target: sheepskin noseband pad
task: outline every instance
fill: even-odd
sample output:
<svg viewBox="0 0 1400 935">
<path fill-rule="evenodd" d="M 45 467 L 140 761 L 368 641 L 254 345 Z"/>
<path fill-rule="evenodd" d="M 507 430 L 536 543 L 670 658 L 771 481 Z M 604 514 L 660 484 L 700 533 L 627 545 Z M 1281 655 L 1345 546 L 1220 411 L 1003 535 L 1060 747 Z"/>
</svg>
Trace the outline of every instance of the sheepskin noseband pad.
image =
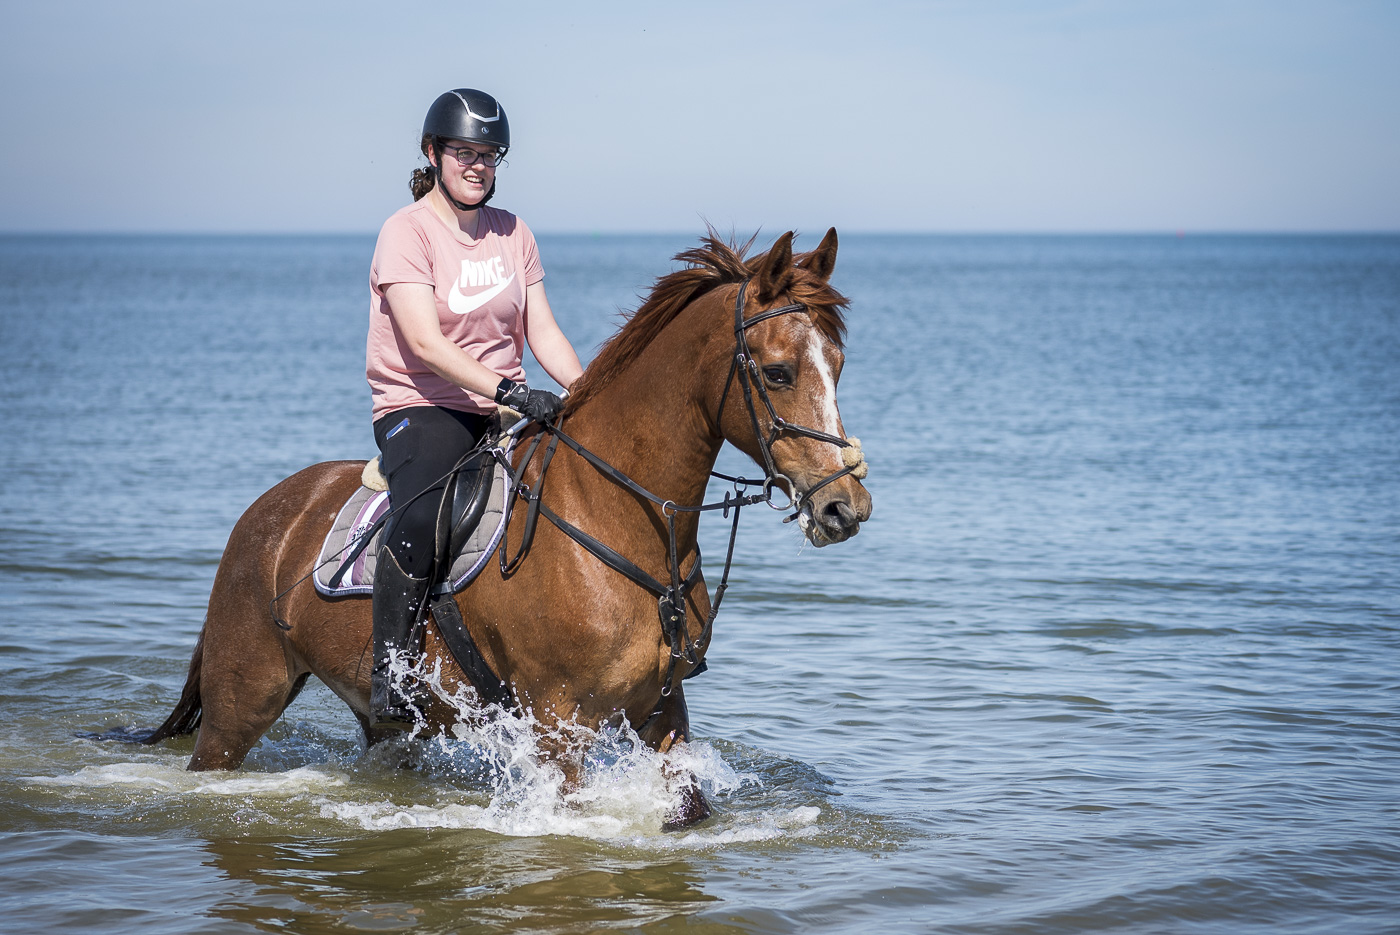
<svg viewBox="0 0 1400 935">
<path fill-rule="evenodd" d="M 841 449 L 843 465 L 847 467 L 852 467 L 851 476 L 858 480 L 864 480 L 869 474 L 869 465 L 865 458 L 859 438 L 853 437 L 848 437 L 849 446 Z"/>
</svg>

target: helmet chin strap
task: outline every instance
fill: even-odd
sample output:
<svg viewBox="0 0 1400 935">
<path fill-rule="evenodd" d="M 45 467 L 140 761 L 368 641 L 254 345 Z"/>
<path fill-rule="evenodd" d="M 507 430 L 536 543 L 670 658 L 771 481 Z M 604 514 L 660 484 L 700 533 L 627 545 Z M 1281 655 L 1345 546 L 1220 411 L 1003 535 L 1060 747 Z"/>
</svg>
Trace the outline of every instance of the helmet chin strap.
<svg viewBox="0 0 1400 935">
<path fill-rule="evenodd" d="M 493 183 L 491 188 L 477 204 L 467 204 L 457 200 L 449 192 L 443 180 L 441 168 L 442 156 L 440 150 L 438 154 L 437 165 L 433 166 L 437 186 L 440 191 L 459 211 L 471 211 L 486 205 L 496 193 L 496 181 L 493 177 Z"/>
</svg>

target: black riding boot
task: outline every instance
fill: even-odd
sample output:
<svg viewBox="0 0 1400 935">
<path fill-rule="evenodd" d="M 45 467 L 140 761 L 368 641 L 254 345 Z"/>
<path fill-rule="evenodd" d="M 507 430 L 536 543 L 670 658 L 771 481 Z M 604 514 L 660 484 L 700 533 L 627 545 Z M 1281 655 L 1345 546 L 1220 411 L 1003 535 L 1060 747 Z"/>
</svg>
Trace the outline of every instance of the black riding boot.
<svg viewBox="0 0 1400 935">
<path fill-rule="evenodd" d="M 370 726 L 381 728 L 411 729 L 416 719 L 408 698 L 390 682 L 388 652 L 392 648 L 402 653 L 410 653 L 418 649 L 413 627 L 419 615 L 419 608 L 427 596 L 429 579 L 412 577 L 405 573 L 389 548 L 381 547 L 377 560 L 372 601 L 374 657 L 371 673 Z"/>
</svg>

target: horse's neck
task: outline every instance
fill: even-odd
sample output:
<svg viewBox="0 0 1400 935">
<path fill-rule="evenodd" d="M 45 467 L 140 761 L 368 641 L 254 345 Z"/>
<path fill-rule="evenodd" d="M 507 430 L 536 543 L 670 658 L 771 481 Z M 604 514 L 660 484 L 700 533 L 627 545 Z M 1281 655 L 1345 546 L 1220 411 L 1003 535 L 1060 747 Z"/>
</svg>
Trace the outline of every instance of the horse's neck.
<svg viewBox="0 0 1400 935">
<path fill-rule="evenodd" d="M 590 399 L 566 424 L 565 430 L 654 495 L 681 505 L 699 504 L 723 440 L 714 436 L 695 389 L 699 375 L 681 363 L 658 375 L 654 369 L 633 366 Z"/>
</svg>

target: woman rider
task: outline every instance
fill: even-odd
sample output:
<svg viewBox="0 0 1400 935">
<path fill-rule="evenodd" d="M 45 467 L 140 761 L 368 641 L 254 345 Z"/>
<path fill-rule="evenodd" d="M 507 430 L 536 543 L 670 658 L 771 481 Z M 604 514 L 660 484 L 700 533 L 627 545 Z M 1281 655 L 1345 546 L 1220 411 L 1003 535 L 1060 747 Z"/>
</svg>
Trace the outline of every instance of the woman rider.
<svg viewBox="0 0 1400 935">
<path fill-rule="evenodd" d="M 499 402 L 536 419 L 552 418 L 563 405 L 558 395 L 526 386 L 521 360 L 525 342 L 554 381 L 568 388 L 582 371 L 577 354 L 556 323 L 546 297 L 536 243 L 526 224 L 505 210 L 486 206 L 495 192 L 495 173 L 510 144 L 507 116 L 493 97 L 475 89 L 458 89 L 441 94 L 427 111 L 420 146 L 430 165 L 414 171 L 410 184 L 416 202 L 391 215 L 379 234 L 370 274 L 371 310 L 367 349 L 367 378 L 372 390 L 374 433 L 397 516 L 386 532 L 377 560 L 373 600 L 374 663 L 372 669 L 371 726 L 406 727 L 414 721 L 408 701 L 388 678 L 388 651 L 409 648 L 411 630 L 428 590 L 443 477 L 482 437 Z"/>
</svg>

